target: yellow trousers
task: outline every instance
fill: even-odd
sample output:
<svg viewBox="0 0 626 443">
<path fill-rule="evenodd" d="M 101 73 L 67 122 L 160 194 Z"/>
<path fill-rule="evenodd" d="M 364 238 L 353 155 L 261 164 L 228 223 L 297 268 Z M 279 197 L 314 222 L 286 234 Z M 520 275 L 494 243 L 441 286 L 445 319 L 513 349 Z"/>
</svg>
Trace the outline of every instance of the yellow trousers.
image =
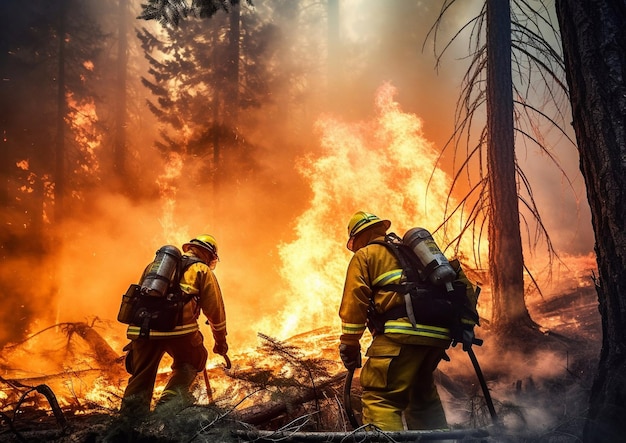
<svg viewBox="0 0 626 443">
<path fill-rule="evenodd" d="M 393 431 L 404 430 L 403 415 L 408 429 L 448 429 L 444 410 L 433 379 L 433 373 L 444 354 L 445 348 L 398 342 L 385 335 L 378 335 L 374 339 L 367 352 L 368 359 L 361 370 L 360 382 L 363 389 L 362 398 L 362 422 L 372 424 L 385 431 Z"/>
</svg>

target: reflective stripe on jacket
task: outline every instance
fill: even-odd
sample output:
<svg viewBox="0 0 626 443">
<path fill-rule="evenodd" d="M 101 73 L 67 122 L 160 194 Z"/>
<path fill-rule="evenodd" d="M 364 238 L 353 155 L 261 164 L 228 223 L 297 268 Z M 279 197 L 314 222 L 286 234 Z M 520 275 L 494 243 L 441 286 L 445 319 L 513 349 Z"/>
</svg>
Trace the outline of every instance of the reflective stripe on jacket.
<svg viewBox="0 0 626 443">
<path fill-rule="evenodd" d="M 385 322 L 384 333 L 387 334 L 395 334 L 393 333 L 403 334 L 426 337 L 443 340 L 451 340 L 450 329 L 446 328 L 428 325 L 416 324 L 414 328 L 408 319 L 399 319 L 397 320 L 390 320 Z"/>
<path fill-rule="evenodd" d="M 174 330 L 170 331 L 162 331 L 150 330 L 149 338 L 169 338 L 188 334 L 195 331 L 199 330 L 198 322 L 193 322 L 195 323 L 185 325 L 177 326 Z M 139 337 L 141 327 L 137 326 L 130 325 L 127 330 L 127 338 L 131 339 L 135 339 Z"/>
</svg>

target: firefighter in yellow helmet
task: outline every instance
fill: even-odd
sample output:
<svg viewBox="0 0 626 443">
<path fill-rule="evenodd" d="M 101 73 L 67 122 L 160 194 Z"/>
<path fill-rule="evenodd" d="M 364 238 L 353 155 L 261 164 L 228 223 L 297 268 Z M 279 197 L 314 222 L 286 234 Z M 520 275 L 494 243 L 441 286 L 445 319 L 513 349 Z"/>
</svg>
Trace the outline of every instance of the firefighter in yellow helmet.
<svg viewBox="0 0 626 443">
<path fill-rule="evenodd" d="M 408 429 L 444 429 L 448 427 L 444 411 L 433 378 L 433 373 L 451 342 L 449 329 L 419 324 L 415 329 L 406 317 L 385 322 L 384 333 L 376 334 L 366 354 L 368 358 L 360 373 L 360 382 L 363 389 L 362 398 L 362 424 L 373 424 L 384 431 L 404 430 L 403 415 Z M 366 328 L 368 306 L 372 296 L 377 312 L 383 313 L 402 304 L 403 300 L 399 293 L 375 288 L 382 282 L 386 284 L 399 282 L 403 272 L 397 259 L 384 245 L 370 243 L 375 240 L 383 240 L 392 222 L 384 220 L 373 214 L 361 211 L 354 213 L 348 224 L 348 247 L 354 254 L 348 266 L 342 300 L 339 311 L 342 324 L 339 349 L 341 358 L 346 368 L 351 371 L 360 366 L 360 340 Z"/>
<path fill-rule="evenodd" d="M 139 337 L 141 327 L 130 325 L 127 330 L 127 336 L 131 341 L 125 348 L 128 352 L 126 358 L 126 368 L 131 375 L 125 390 L 120 411 L 121 415 L 127 417 L 141 417 L 149 412 L 158 368 L 161 360 L 166 352 L 172 357 L 172 374 L 157 403 L 157 408 L 167 405 L 185 406 L 194 401 L 188 389 L 198 373 L 204 370 L 208 356 L 197 321 L 201 311 L 208 320 L 214 340 L 213 353 L 226 356 L 228 350 L 225 308 L 219 284 L 213 272 L 219 259 L 216 239 L 210 235 L 201 235 L 182 245 L 182 260 L 188 264 L 180 279 L 180 286 L 184 294 L 188 294 L 192 298 L 183 307 L 182 317 L 174 330 L 165 332 L 151 330 L 147 338 Z M 139 281 L 142 281 L 150 266 L 148 266 Z"/>
</svg>

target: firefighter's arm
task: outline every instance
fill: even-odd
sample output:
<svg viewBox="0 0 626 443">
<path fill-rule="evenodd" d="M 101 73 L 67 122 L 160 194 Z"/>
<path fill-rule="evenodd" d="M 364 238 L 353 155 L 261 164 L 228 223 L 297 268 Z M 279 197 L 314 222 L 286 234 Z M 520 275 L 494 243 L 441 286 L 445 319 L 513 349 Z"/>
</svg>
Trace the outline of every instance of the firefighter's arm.
<svg viewBox="0 0 626 443">
<path fill-rule="evenodd" d="M 462 313 L 461 321 L 465 324 L 472 327 L 479 324 L 479 316 L 476 308 L 478 299 L 479 288 L 471 283 L 464 272 L 458 259 L 454 259 L 449 262 L 457 274 L 457 280 L 463 283 L 466 287 L 464 309 Z"/>
<path fill-rule="evenodd" d="M 204 277 L 200 290 L 200 305 L 203 313 L 206 317 L 211 329 L 215 344 L 213 352 L 220 355 L 226 355 L 228 350 L 225 308 L 221 291 L 217 279 L 212 271 L 208 270 Z"/>
<path fill-rule="evenodd" d="M 367 314 L 367 310 L 369 303 L 369 298 L 372 292 L 366 281 L 367 277 L 367 271 L 362 255 L 357 252 L 350 262 L 347 270 L 342 299 L 339 311 L 339 315 L 342 323 L 341 343 L 352 345 L 357 345 L 366 328 Z"/>
<path fill-rule="evenodd" d="M 466 276 L 458 259 L 453 259 L 450 263 L 457 273 L 457 281 L 462 282 L 465 286 L 465 300 L 461 314 L 461 323 L 460 328 L 456 332 L 453 341 L 453 347 L 458 342 L 462 342 L 463 350 L 468 351 L 473 344 L 482 345 L 482 340 L 476 338 L 474 332 L 474 327 L 479 325 L 479 316 L 476 307 L 480 288 L 472 284 Z"/>
<path fill-rule="evenodd" d="M 339 315 L 341 319 L 341 331 L 339 351 L 342 362 L 349 371 L 361 366 L 360 345 L 359 341 L 363 334 L 366 328 L 367 312 L 371 290 L 366 281 L 367 270 L 362 255 L 357 253 L 353 257 L 348 267 L 341 304 L 339 311 Z"/>
</svg>

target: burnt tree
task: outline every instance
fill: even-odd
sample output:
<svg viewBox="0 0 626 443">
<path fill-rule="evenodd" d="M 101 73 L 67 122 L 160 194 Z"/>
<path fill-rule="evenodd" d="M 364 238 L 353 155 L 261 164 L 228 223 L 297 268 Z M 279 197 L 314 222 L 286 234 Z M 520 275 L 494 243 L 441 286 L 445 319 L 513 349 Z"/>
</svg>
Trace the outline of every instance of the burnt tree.
<svg viewBox="0 0 626 443">
<path fill-rule="evenodd" d="M 65 165 L 66 148 L 65 139 L 66 125 L 65 120 L 67 112 L 66 91 L 66 75 L 65 71 L 66 55 L 66 13 L 67 7 L 66 0 L 61 0 L 59 3 L 58 18 L 58 73 L 56 130 L 54 188 L 54 218 L 56 223 L 60 224 L 63 219 L 66 176 Z"/>
<path fill-rule="evenodd" d="M 115 103 L 115 110 L 113 160 L 113 172 L 122 182 L 127 176 L 127 171 L 126 158 L 127 154 L 126 139 L 127 111 L 127 94 L 126 90 L 127 84 L 128 48 L 128 41 L 127 32 L 128 0 L 118 0 L 118 39 L 116 68 L 117 66 L 116 86 L 114 99 Z M 129 180 L 126 182 L 133 182 Z"/>
<path fill-rule="evenodd" d="M 562 174 L 567 184 L 571 182 L 542 133 L 545 126 L 556 131 L 575 146 L 565 130 L 559 99 L 566 91 L 560 53 L 549 44 L 558 32 L 543 0 L 533 4 L 520 0 L 501 1 L 485 0 L 481 10 L 454 35 L 437 57 L 438 64 L 443 54 L 464 30 L 470 31 L 470 62 L 463 79 L 462 91 L 457 104 L 454 132 L 442 150 L 454 149 L 453 155 L 463 157 L 459 166 L 455 166 L 454 179 L 450 194 L 462 184 L 469 186 L 460 203 L 449 201 L 448 215 L 464 212 L 460 234 L 455 233 L 448 247 L 459 253 L 461 239 L 471 235 L 474 245 L 480 245 L 486 223 L 489 245 L 488 267 L 493 304 L 491 329 L 496 332 L 498 344 L 507 347 L 513 342 L 516 346 L 524 346 L 529 336 L 540 334 L 539 327 L 531 317 L 525 301 L 525 276 L 530 280 L 528 286 L 542 293 L 536 278 L 526 265 L 522 243 L 522 227 L 525 231 L 530 252 L 538 245 L 538 239 L 545 241 L 550 265 L 557 256 L 533 192 L 533 187 L 516 156 L 516 147 L 530 144 L 538 148 Z M 442 18 L 457 0 L 444 0 L 438 20 L 430 31 L 436 42 Z M 476 112 L 486 107 L 487 118 L 478 135 L 473 132 L 477 121 L 483 121 Z M 473 250 L 480 268 L 480 246 Z M 545 97 L 556 106 L 546 111 Z M 447 217 L 441 227 L 448 232 Z M 532 230 L 538 235 L 533 239 L 528 235 Z"/>
<path fill-rule="evenodd" d="M 580 155 L 580 167 L 585 180 L 596 242 L 595 247 L 599 276 L 597 291 L 602 322 L 603 340 L 598 372 L 593 385 L 584 437 L 585 442 L 622 441 L 626 426 L 623 416 L 626 392 L 626 296 L 624 292 L 626 287 L 626 123 L 626 12 L 626 1 L 592 0 L 556 0 L 556 8 L 559 21 L 572 109 L 573 123 Z"/>
<path fill-rule="evenodd" d="M 493 312 L 493 322 L 495 328 L 508 332 L 518 331 L 520 326 L 534 326 L 524 302 L 523 262 L 516 173 L 511 56 L 511 29 L 510 6 L 508 1 L 488 0 L 486 9 L 487 24 L 487 153 L 489 168 L 489 261 L 490 276 L 494 307 Z"/>
</svg>

